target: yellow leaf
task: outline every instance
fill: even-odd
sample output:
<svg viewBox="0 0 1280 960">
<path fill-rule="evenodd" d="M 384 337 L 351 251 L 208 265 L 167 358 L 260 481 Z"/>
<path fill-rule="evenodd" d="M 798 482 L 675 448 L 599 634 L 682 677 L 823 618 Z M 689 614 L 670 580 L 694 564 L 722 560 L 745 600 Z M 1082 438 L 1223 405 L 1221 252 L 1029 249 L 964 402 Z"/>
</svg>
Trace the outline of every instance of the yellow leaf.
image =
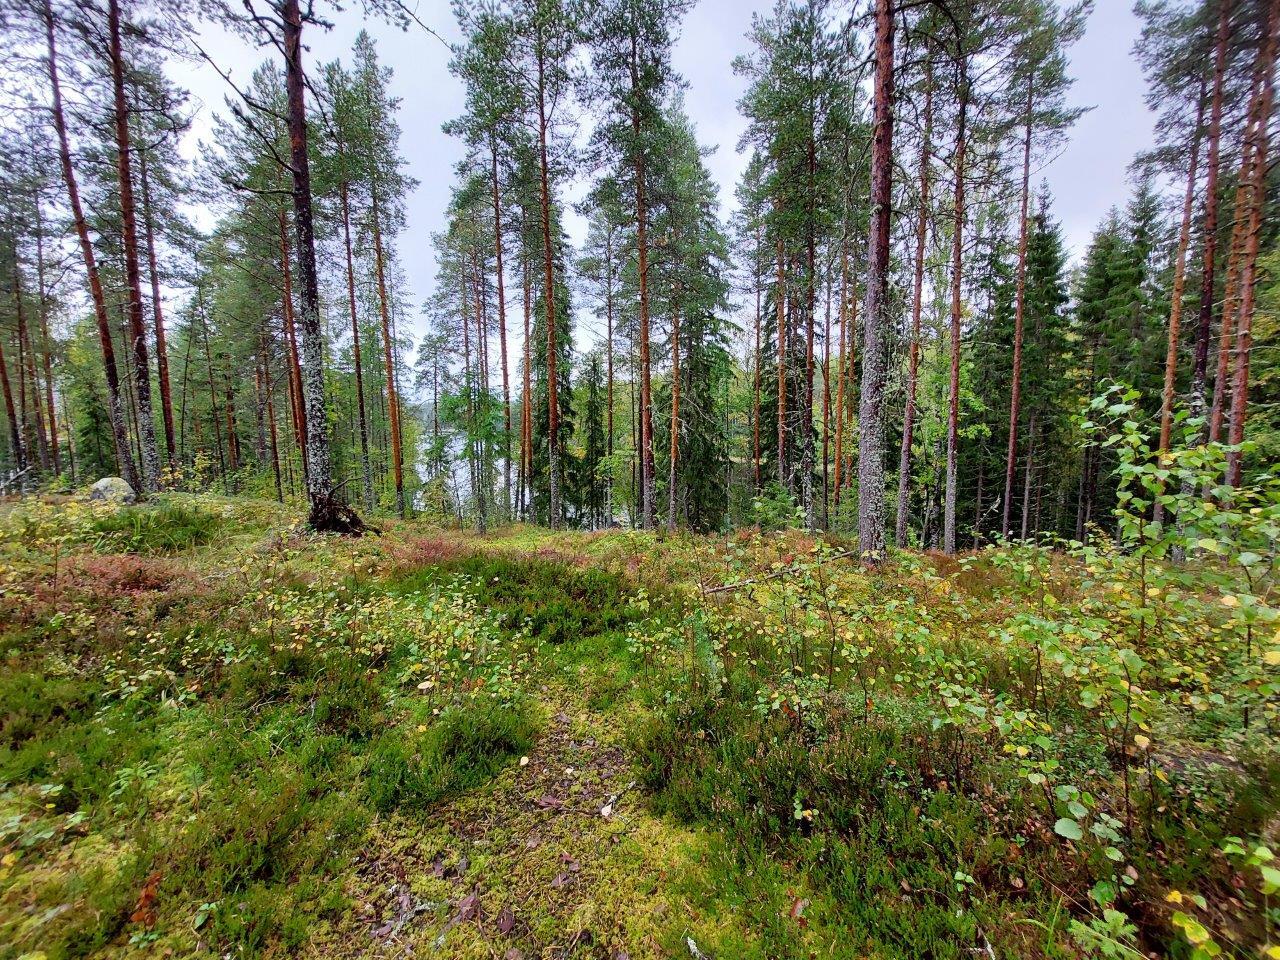
<svg viewBox="0 0 1280 960">
<path fill-rule="evenodd" d="M 1149 737 L 1139 734 L 1134 736 L 1134 741 L 1140 749 L 1147 750 L 1150 745 Z"/>
<path fill-rule="evenodd" d="M 1173 889 L 1166 894 L 1165 900 L 1170 903 L 1181 904 L 1184 898 L 1182 894 L 1179 890 Z"/>
<path fill-rule="evenodd" d="M 1232 595 L 1224 595 L 1220 600 L 1222 605 L 1229 608 L 1235 607 L 1238 605 L 1238 601 L 1236 597 Z"/>
</svg>

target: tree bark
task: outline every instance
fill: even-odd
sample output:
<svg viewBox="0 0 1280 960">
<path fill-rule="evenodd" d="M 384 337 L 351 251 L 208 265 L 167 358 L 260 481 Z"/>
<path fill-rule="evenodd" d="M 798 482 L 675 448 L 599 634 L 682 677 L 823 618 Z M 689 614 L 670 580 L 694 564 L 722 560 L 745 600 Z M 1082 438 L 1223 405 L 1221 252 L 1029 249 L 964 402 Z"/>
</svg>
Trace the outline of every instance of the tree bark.
<svg viewBox="0 0 1280 960">
<path fill-rule="evenodd" d="M 1240 283 L 1241 293 L 1236 339 L 1232 388 L 1232 412 L 1228 442 L 1234 449 L 1228 453 L 1227 480 L 1234 487 L 1239 487 L 1242 479 L 1242 453 L 1239 448 L 1244 439 L 1252 333 L 1251 329 L 1257 277 L 1257 268 L 1266 183 L 1268 142 L 1267 123 L 1270 117 L 1273 99 L 1273 74 L 1276 57 L 1277 31 L 1280 27 L 1280 0 L 1271 0 L 1262 56 L 1264 78 L 1257 105 L 1258 122 L 1253 131 L 1251 184 L 1249 200 L 1249 228 L 1246 236 Z"/>
<path fill-rule="evenodd" d="M 756 229 L 756 255 L 753 270 L 755 285 L 754 344 L 752 420 L 752 451 L 754 491 L 757 496 L 761 490 L 761 450 L 760 427 L 761 371 L 762 350 L 761 345 L 762 297 L 761 268 L 761 228 L 757 222 Z"/>
<path fill-rule="evenodd" d="M 614 316 L 613 291 L 613 226 L 611 222 L 606 229 L 606 325 L 607 405 L 606 409 L 607 449 L 610 465 L 606 485 L 605 496 L 607 521 L 611 526 L 614 520 L 613 509 L 613 468 L 614 440 L 614 373 L 613 338 Z"/>
<path fill-rule="evenodd" d="M 347 179 L 345 149 L 343 143 L 339 141 L 338 148 L 343 168 L 343 174 L 339 187 L 340 210 L 342 221 L 349 316 L 352 336 L 353 362 L 356 388 L 358 427 L 365 508 L 372 513 L 375 507 L 371 461 L 369 451 L 368 426 L 363 377 L 363 363 L 358 319 L 350 222 L 349 184 Z"/>
<path fill-rule="evenodd" d="M 490 144 L 491 152 L 492 198 L 494 212 L 495 264 L 503 402 L 504 432 L 504 478 L 505 512 L 508 519 L 512 516 L 511 445 L 511 404 L 506 324 L 504 261 L 497 144 L 491 136 Z M 610 391 L 612 386 L 610 362 Z"/>
<path fill-rule="evenodd" d="M 375 251 L 375 271 L 378 290 L 385 373 L 387 384 L 387 408 L 395 498 L 395 511 L 402 519 L 405 515 L 406 507 L 404 490 L 402 436 L 396 375 L 395 344 L 391 323 L 389 299 L 385 275 L 385 257 L 382 238 L 379 196 L 375 179 L 371 189 L 371 209 L 372 229 Z"/>
<path fill-rule="evenodd" d="M 806 340 L 805 374 L 803 408 L 799 422 L 803 430 L 802 445 L 802 498 L 806 527 L 811 530 L 816 527 L 814 485 L 815 455 L 815 434 L 813 422 L 814 402 L 816 300 L 817 291 L 816 246 L 814 223 L 816 214 L 814 200 L 817 163 L 814 137 L 815 105 L 810 95 L 808 138 L 807 136 L 807 213 L 805 310 Z"/>
<path fill-rule="evenodd" d="M 672 364 L 670 438 L 668 482 L 668 510 L 667 525 L 669 530 L 674 532 L 676 528 L 677 486 L 677 470 L 679 442 L 680 365 L 680 312 L 677 307 L 673 312 L 673 322 L 671 340 Z"/>
<path fill-rule="evenodd" d="M 1209 345 L 1213 314 L 1218 223 L 1218 183 L 1224 83 L 1231 26 L 1232 0 L 1218 0 L 1219 16 L 1214 58 L 1213 82 L 1208 141 L 1202 268 L 1199 313 L 1191 385 L 1190 412 L 1193 419 L 1203 418 L 1205 411 L 1205 394 Z M 1207 423 L 1202 434 L 1207 437 Z"/>
<path fill-rule="evenodd" d="M 1205 86 L 1202 82 L 1199 98 L 1180 227 L 1173 282 L 1172 298 L 1163 386 L 1159 448 L 1161 452 L 1168 450 L 1170 445 L 1182 309 L 1186 275 L 1186 257 L 1189 244 L 1192 212 L 1196 187 L 1205 101 Z"/>
<path fill-rule="evenodd" d="M 1028 445 L 1024 477 L 1021 523 L 1021 538 L 1024 542 L 1028 538 L 1030 531 L 1030 509 L 1036 438 L 1036 420 L 1034 410 L 1030 417 L 1028 436 Z"/>
<path fill-rule="evenodd" d="M 306 84 L 302 62 L 302 18 L 298 0 L 282 0 L 283 50 L 286 66 L 286 125 L 289 133 L 296 243 L 301 289 L 300 329 L 306 420 L 306 442 L 309 466 L 307 477 L 310 525 L 317 530 L 358 533 L 363 526 L 357 515 L 337 501 L 333 485 L 324 379 L 325 345 L 321 326 L 304 94 Z"/>
<path fill-rule="evenodd" d="M 960 81 L 959 106 L 955 151 L 954 220 L 952 244 L 952 273 L 950 329 L 950 367 L 946 475 L 944 506 L 944 552 L 949 555 L 954 554 L 956 549 L 956 510 L 958 471 L 958 435 L 961 321 L 962 313 L 963 230 L 965 219 L 965 171 L 968 98 L 967 81 L 963 76 Z"/>
<path fill-rule="evenodd" d="M 127 105 L 125 95 L 119 0 L 108 0 L 109 51 L 113 91 L 118 183 L 128 304 L 129 332 L 131 343 L 141 451 L 141 479 L 143 492 L 153 492 L 159 488 L 160 463 L 156 440 L 150 387 L 149 358 L 143 311 L 136 217 L 131 166 L 131 147 Z"/>
<path fill-rule="evenodd" d="M 1015 325 L 1012 366 L 1012 378 L 1004 495 L 1002 504 L 1003 512 L 1001 530 L 1002 537 L 1009 538 L 1015 466 L 1017 453 L 1017 438 L 1020 409 L 1022 358 L 1023 349 L 1026 279 L 1026 260 L 1028 240 L 1028 221 L 1030 162 L 1033 127 L 1033 95 L 1032 78 L 1029 74 L 1027 82 L 1020 207 L 1020 221 L 1018 255 L 1016 270 Z"/>
<path fill-rule="evenodd" d="M 556 530 L 560 524 L 560 468 L 557 351 L 556 339 L 557 331 L 554 280 L 554 264 L 551 231 L 551 206 L 548 163 L 544 54 L 540 25 L 536 49 L 539 157 L 540 199 L 544 268 L 544 300 L 547 343 L 548 403 L 549 526 Z M 643 290 L 645 264 L 641 259 L 641 289 Z"/>
<path fill-rule="evenodd" d="M 157 373 L 168 468 L 172 471 L 176 466 L 176 451 L 169 365 L 168 361 L 166 335 L 160 291 L 159 274 L 155 243 L 155 231 L 151 208 L 150 186 L 147 171 L 147 151 L 139 151 L 139 172 L 142 195 L 143 220 L 145 229 L 156 348 Z"/>
<path fill-rule="evenodd" d="M 639 329 L 640 400 L 639 419 L 641 450 L 640 463 L 642 527 L 653 530 L 656 524 L 656 474 L 653 433 L 650 310 L 647 224 L 646 171 L 645 153 L 641 140 L 642 132 L 638 104 L 633 102 L 631 108 L 631 123 L 634 155 L 633 160 L 636 202 L 636 234 L 638 269 Z M 639 58 L 635 30 L 631 34 L 630 77 L 632 98 L 639 96 Z"/>
<path fill-rule="evenodd" d="M 865 562 L 878 563 L 884 558 L 885 546 L 883 393 L 886 379 L 885 336 L 889 323 L 888 283 L 890 267 L 890 228 L 892 197 L 894 62 L 894 12 L 891 0 L 875 0 L 875 41 L 874 130 L 871 172 L 871 226 L 868 243 L 868 264 L 864 310 L 863 363 L 859 413 L 859 550 Z"/>
<path fill-rule="evenodd" d="M 831 360 L 831 304 L 833 280 L 829 268 L 826 280 L 826 297 L 824 317 L 822 373 L 823 377 L 822 417 L 822 476 L 823 498 L 823 528 L 829 530 L 831 506 L 830 473 L 832 392 L 830 382 Z"/>
<path fill-rule="evenodd" d="M 260 337 L 260 347 L 264 385 L 269 440 L 274 482 L 277 501 L 284 502 L 278 446 L 278 439 L 273 396 L 273 387 L 271 374 L 269 341 L 264 327 Z"/>
<path fill-rule="evenodd" d="M 523 315 L 524 337 L 522 426 L 521 440 L 522 454 L 522 471 L 524 478 L 524 487 L 523 516 L 528 521 L 530 514 L 533 453 L 532 448 L 532 401 L 531 332 L 530 328 L 532 287 L 529 268 L 526 262 L 523 266 Z"/>
<path fill-rule="evenodd" d="M 1218 352 L 1208 430 L 1208 441 L 1217 442 L 1221 436 L 1229 390 L 1228 382 L 1231 375 L 1231 349 L 1235 334 L 1235 322 L 1239 304 L 1238 293 L 1241 268 L 1249 225 L 1249 196 L 1252 172 L 1252 153 L 1256 145 L 1254 129 L 1259 121 L 1257 111 L 1260 104 L 1265 68 L 1265 45 L 1258 48 L 1243 140 L 1241 164 L 1234 200 L 1234 216 L 1227 258 L 1227 271 L 1220 315 Z"/>
<path fill-rule="evenodd" d="M 41 338 L 46 407 L 49 412 L 49 427 L 52 462 L 55 476 L 61 476 L 61 465 L 57 411 L 54 395 L 52 361 L 52 342 L 49 329 L 47 294 L 45 280 L 43 245 L 43 226 L 40 195 L 37 191 L 35 207 L 36 221 L 36 239 L 37 307 Z"/>
<path fill-rule="evenodd" d="M 110 330 L 110 324 L 93 245 L 90 238 L 72 162 L 58 74 L 54 16 L 50 0 L 44 0 L 43 13 L 45 24 L 53 121 L 59 144 L 60 163 L 91 292 L 107 388 L 108 412 L 117 462 L 122 477 L 136 489 L 139 485 L 125 425 L 125 412 L 120 393 L 120 382 Z"/>
<path fill-rule="evenodd" d="M 834 511 L 838 514 L 844 476 L 844 445 L 846 374 L 848 370 L 848 344 L 851 337 L 848 327 L 849 286 L 847 237 L 841 242 L 841 263 L 840 296 L 838 312 L 838 332 L 839 340 L 835 422 L 835 456 L 832 500 Z"/>
<path fill-rule="evenodd" d="M 285 212 L 282 207 L 278 212 L 282 280 L 282 315 L 288 351 L 289 379 L 289 396 L 295 440 L 299 450 L 303 476 L 306 477 L 309 471 L 306 435 L 306 417 L 302 383 L 302 377 L 293 308 L 291 259 L 288 246 L 287 219 Z"/>
<path fill-rule="evenodd" d="M 777 320 L 777 456 L 778 481 L 789 494 L 790 488 L 786 451 L 787 432 L 786 425 L 787 392 L 786 387 L 786 354 L 788 346 L 786 319 L 786 277 L 783 242 L 780 227 L 776 237 L 776 276 L 775 293 Z"/>
<path fill-rule="evenodd" d="M 37 457 L 41 470 L 51 470 L 40 392 L 36 374 L 35 357 L 27 321 L 22 289 L 21 271 L 15 246 L 13 293 L 14 292 L 19 352 L 19 378 L 29 383 Z M 26 453 L 30 454 L 29 442 Z"/>
<path fill-rule="evenodd" d="M 903 433 L 899 460 L 897 509 L 895 531 L 895 543 L 900 549 L 905 548 L 907 542 L 912 444 L 913 444 L 918 382 L 924 267 L 928 231 L 932 125 L 932 72 L 926 51 L 926 78 L 923 135 L 920 160 L 919 188 L 920 194 L 914 265 L 914 281 L 912 307 L 912 331 L 909 349 L 908 374 Z"/>
<path fill-rule="evenodd" d="M 6 360 L 4 354 L 3 337 L 0 337 L 0 389 L 2 389 L 10 436 L 10 443 L 16 469 L 19 473 L 27 468 L 26 448 L 22 436 L 15 404 Z"/>
</svg>

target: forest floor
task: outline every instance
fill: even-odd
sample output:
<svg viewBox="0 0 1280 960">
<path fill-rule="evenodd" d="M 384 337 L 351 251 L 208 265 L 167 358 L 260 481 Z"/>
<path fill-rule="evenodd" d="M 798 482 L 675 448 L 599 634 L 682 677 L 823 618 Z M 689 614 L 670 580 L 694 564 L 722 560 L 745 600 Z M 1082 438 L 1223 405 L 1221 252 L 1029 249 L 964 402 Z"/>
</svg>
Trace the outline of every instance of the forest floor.
<svg viewBox="0 0 1280 960">
<path fill-rule="evenodd" d="M 1268 692 L 1243 732 L 1231 727 L 1238 708 L 1207 678 L 1189 678 L 1165 697 L 1117 702 L 1107 661 L 1089 645 L 1100 624 L 1126 620 L 1097 609 L 1088 570 L 1044 552 L 989 551 L 960 560 L 904 554 L 877 572 L 856 565 L 843 545 L 793 532 L 712 537 L 558 533 L 516 525 L 483 538 L 411 522 L 384 522 L 382 534 L 356 540 L 307 536 L 293 511 L 270 502 L 172 494 L 143 507 L 117 508 L 66 497 L 0 504 L 0 958 L 133 957 L 759 958 L 1184 956 L 1212 941 L 1227 955 L 1264 956 L 1277 922 L 1257 848 L 1275 838 L 1280 773 Z M 1183 604 L 1159 642 L 1164 660 L 1203 668 L 1204 650 L 1182 650 L 1221 609 Z"/>
</svg>

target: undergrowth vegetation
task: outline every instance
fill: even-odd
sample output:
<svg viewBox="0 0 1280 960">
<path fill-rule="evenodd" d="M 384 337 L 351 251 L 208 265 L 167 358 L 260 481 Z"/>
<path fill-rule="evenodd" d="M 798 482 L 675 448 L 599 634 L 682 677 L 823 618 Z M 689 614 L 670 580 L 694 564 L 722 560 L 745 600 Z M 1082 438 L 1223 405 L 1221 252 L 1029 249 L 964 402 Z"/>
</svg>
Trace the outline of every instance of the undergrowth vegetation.
<svg viewBox="0 0 1280 960">
<path fill-rule="evenodd" d="M 555 534 L 519 528 L 485 541 L 404 524 L 359 541 L 311 537 L 272 503 L 177 495 L 123 510 L 71 498 L 17 501 L 0 508 L 0 705 L 0 957 L 373 955 L 407 946 L 448 956 L 1005 957 L 1277 956 L 1280 663 L 1274 590 L 1280 497 L 1274 487 L 1190 497 L 1220 465 L 1177 454 L 1156 462 L 1134 431 L 1116 434 L 1124 472 L 1121 537 L 1080 544 L 1001 544 L 957 559 L 903 554 L 875 571 L 858 567 L 838 545 L 787 530 L 714 538 Z"/>
</svg>

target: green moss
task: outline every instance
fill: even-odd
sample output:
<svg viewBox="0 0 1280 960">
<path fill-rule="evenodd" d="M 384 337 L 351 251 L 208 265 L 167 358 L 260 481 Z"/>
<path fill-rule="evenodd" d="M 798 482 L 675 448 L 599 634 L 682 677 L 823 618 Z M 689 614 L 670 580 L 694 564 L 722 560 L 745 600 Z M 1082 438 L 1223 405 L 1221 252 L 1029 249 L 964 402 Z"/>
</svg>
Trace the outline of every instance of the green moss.
<svg viewBox="0 0 1280 960">
<path fill-rule="evenodd" d="M 212 541 L 222 527 L 224 519 L 219 511 L 192 503 L 161 501 L 158 505 L 142 505 L 124 508 L 97 518 L 91 527 L 102 545 L 111 550 L 142 554 L 171 554 L 189 550 Z"/>
<path fill-rule="evenodd" d="M 398 809 L 425 809 L 450 796 L 479 787 L 530 747 L 537 728 L 526 710 L 484 703 L 448 710 L 421 735 L 394 730 L 381 735 L 369 748 L 365 773 L 366 790 L 375 809 L 385 813 Z"/>
</svg>

